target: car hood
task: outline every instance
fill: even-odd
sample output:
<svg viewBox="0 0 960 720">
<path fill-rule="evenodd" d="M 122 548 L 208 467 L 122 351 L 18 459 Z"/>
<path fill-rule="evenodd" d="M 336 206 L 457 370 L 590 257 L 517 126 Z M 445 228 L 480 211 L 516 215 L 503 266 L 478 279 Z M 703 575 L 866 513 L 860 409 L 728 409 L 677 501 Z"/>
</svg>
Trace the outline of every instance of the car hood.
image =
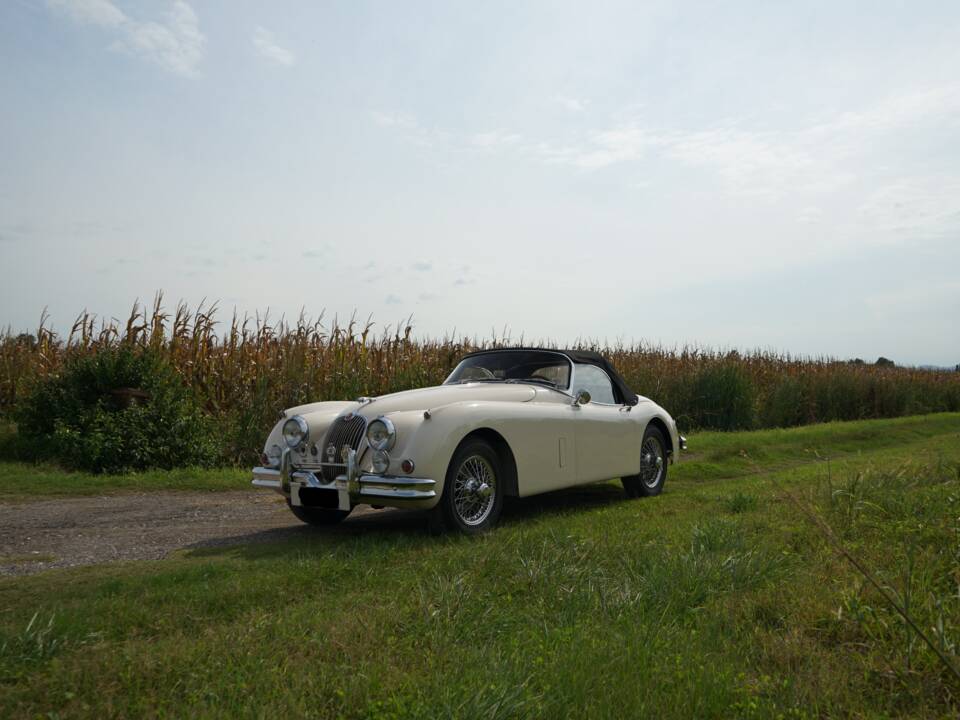
<svg viewBox="0 0 960 720">
<path fill-rule="evenodd" d="M 392 412 L 433 409 L 453 403 L 487 401 L 528 402 L 537 395 L 533 386 L 522 384 L 499 383 L 471 383 L 431 387 L 404 391 L 378 397 L 361 408 L 362 414 L 369 417 L 388 414 Z"/>
</svg>

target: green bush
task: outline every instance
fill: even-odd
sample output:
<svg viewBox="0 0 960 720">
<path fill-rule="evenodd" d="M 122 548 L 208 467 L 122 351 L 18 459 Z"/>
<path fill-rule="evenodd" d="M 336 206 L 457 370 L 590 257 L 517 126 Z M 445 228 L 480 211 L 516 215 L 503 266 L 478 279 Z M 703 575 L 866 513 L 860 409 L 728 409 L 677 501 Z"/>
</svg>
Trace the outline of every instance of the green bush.
<svg viewBox="0 0 960 720">
<path fill-rule="evenodd" d="M 213 464 L 221 460 L 213 421 L 206 416 L 193 394 L 172 368 L 148 350 L 135 350 L 125 347 L 102 349 L 95 354 L 70 357 L 59 373 L 37 381 L 30 387 L 15 412 L 21 448 L 29 448 L 34 458 L 55 460 L 68 467 L 96 472 L 114 472 Z"/>
<path fill-rule="evenodd" d="M 790 427 L 802 424 L 804 420 L 804 413 L 805 401 L 803 384 L 795 377 L 785 376 L 781 381 L 773 386 L 763 400 L 760 421 L 761 427 Z"/>
<path fill-rule="evenodd" d="M 693 406 L 689 413 L 693 420 L 693 427 L 722 430 L 750 429 L 754 424 L 756 391 L 749 377 L 743 368 L 734 362 L 725 363 L 705 368 L 695 378 L 692 389 Z"/>
</svg>

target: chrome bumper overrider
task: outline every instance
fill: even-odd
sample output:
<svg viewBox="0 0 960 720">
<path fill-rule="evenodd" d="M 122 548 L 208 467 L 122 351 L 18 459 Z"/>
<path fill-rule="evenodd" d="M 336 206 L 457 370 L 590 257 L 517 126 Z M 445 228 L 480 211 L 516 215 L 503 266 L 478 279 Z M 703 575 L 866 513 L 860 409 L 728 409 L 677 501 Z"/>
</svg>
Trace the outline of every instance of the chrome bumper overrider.
<svg viewBox="0 0 960 720">
<path fill-rule="evenodd" d="M 347 472 L 330 483 L 310 470 L 292 470 L 289 450 L 284 450 L 281 459 L 280 469 L 256 467 L 252 470 L 254 486 L 272 489 L 289 496 L 292 504 L 300 505 L 299 488 L 315 488 L 338 491 L 340 509 L 347 510 L 359 503 L 377 503 L 381 501 L 397 501 L 426 500 L 436 497 L 435 481 L 431 479 L 361 473 L 355 451 L 349 450 L 346 466 Z"/>
<path fill-rule="evenodd" d="M 684 451 L 687 450 L 687 440 L 684 436 L 680 435 L 678 436 L 679 440 L 679 444 L 680 450 Z"/>
</svg>

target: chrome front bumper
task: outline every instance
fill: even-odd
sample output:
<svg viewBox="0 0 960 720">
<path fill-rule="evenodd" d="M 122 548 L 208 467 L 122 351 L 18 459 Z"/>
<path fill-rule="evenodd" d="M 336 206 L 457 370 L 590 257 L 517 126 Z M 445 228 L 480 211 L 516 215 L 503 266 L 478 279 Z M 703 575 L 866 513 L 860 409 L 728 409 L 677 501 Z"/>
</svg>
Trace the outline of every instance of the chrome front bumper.
<svg viewBox="0 0 960 720">
<path fill-rule="evenodd" d="M 358 503 L 378 504 L 382 503 L 403 505 L 405 501 L 429 500 L 436 497 L 436 482 L 432 479 L 369 474 L 360 472 L 355 451 L 349 450 L 346 466 L 347 472 L 330 483 L 310 470 L 292 470 L 289 450 L 284 450 L 279 469 L 274 468 L 256 467 L 252 470 L 254 486 L 276 490 L 289 497 L 291 504 L 300 506 L 299 489 L 304 488 L 334 490 L 338 493 L 339 509 L 348 510 Z"/>
</svg>

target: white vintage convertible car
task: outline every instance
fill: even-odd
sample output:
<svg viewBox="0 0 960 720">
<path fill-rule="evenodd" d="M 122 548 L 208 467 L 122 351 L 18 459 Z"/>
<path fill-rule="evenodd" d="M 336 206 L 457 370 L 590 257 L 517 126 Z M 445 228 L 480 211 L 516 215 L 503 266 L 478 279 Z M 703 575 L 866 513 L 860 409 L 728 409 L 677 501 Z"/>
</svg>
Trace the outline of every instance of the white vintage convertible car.
<svg viewBox="0 0 960 720">
<path fill-rule="evenodd" d="M 484 351 L 468 354 L 442 385 L 352 401 L 319 402 L 287 409 L 267 438 L 260 466 L 253 469 L 253 485 L 282 492 L 295 516 L 308 523 L 326 525 L 341 521 L 358 504 L 428 509 L 431 527 L 455 529 L 467 533 L 483 532 L 497 522 L 506 496 L 528 496 L 577 485 L 620 478 L 629 497 L 658 495 L 664 486 L 669 462 L 675 462 L 685 443 L 669 413 L 655 403 L 632 392 L 605 358 L 594 352 L 521 348 Z"/>
</svg>

